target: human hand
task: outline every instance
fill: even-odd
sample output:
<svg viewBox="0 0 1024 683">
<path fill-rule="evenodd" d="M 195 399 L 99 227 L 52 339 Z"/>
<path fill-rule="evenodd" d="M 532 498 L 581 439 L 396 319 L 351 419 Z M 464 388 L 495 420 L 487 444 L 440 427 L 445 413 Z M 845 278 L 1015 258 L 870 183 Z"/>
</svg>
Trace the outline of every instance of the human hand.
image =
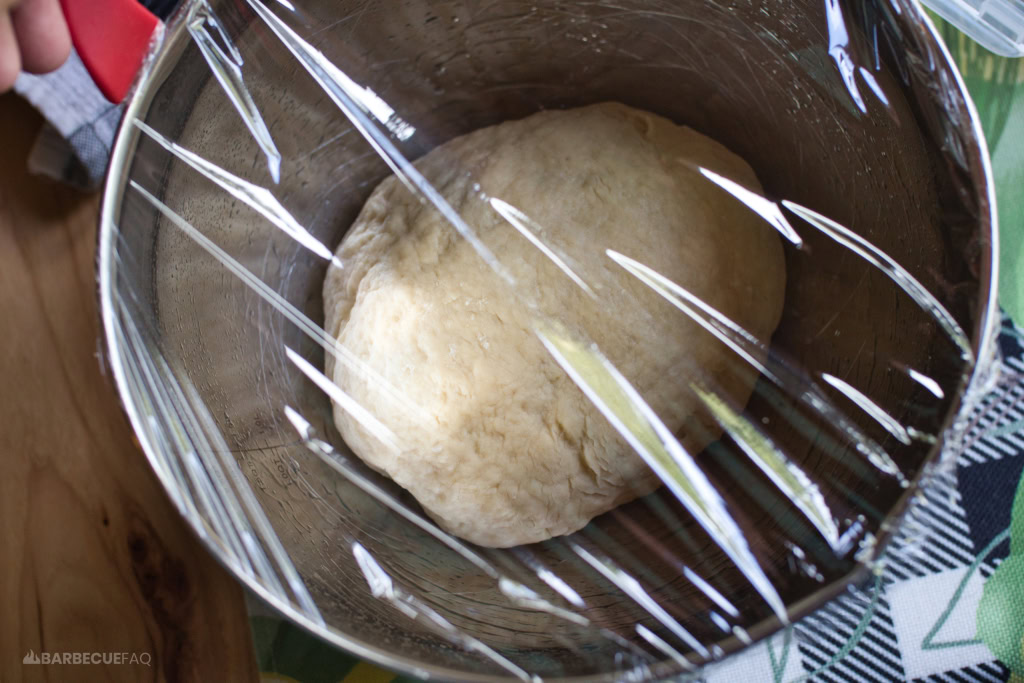
<svg viewBox="0 0 1024 683">
<path fill-rule="evenodd" d="M 0 93 L 10 90 L 21 69 L 33 73 L 44 73 L 54 70 L 63 64 L 70 52 L 71 40 L 58 0 L 0 0 Z"/>
</svg>

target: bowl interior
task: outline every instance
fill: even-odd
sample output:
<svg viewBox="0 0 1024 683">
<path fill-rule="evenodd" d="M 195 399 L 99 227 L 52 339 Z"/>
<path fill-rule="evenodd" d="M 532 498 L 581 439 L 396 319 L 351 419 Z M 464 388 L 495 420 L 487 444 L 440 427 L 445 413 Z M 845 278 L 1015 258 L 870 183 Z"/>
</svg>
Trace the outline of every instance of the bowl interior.
<svg viewBox="0 0 1024 683">
<path fill-rule="evenodd" d="M 579 596 L 588 625 L 511 601 L 488 571 L 382 504 L 365 482 L 415 510 L 411 497 L 351 457 L 344 477 L 309 448 L 284 409 L 300 414 L 341 457 L 349 452 L 333 425 L 328 397 L 289 360 L 287 348 L 322 369 L 324 351 L 299 320 L 323 324 L 321 289 L 327 263 L 252 208 L 240 178 L 269 192 L 312 237 L 333 250 L 388 167 L 251 5 L 224 1 L 182 9 L 126 122 L 117 151 L 125 171 L 109 195 L 106 310 L 115 322 L 111 346 L 123 395 L 148 453 L 183 512 L 238 575 L 324 636 L 393 666 L 454 677 L 527 672 L 545 677 L 607 674 L 646 662 L 666 671 L 679 665 L 635 630 L 640 623 L 681 654 L 698 652 L 677 626 L 715 653 L 731 650 L 780 626 L 772 607 L 701 526 L 664 489 L 595 520 L 579 534 L 513 551 L 474 549 L 478 557 L 569 610 L 562 596 L 532 570 L 542 565 Z M 881 447 L 909 483 L 918 479 L 956 410 L 975 362 L 937 317 L 933 302 L 946 310 L 976 354 L 989 299 L 990 221 L 982 150 L 951 70 L 912 2 L 771 0 L 587 3 L 498 1 L 490 3 L 309 1 L 293 12 L 275 5 L 275 16 L 416 128 L 400 148 L 411 159 L 461 132 L 539 111 L 611 100 L 652 111 L 711 136 L 751 163 L 766 191 L 804 241 L 803 249 L 786 243 L 787 289 L 783 320 L 770 345 L 796 379 L 786 385 L 762 377 L 745 412 L 815 484 L 843 535 L 842 547 L 828 543 L 733 439 L 723 437 L 697 457 L 771 584 L 794 617 L 837 592 L 874 554 L 906 501 L 908 489 L 864 454 L 867 438 Z M 266 152 L 226 90 L 236 69 L 280 156 L 280 182 L 275 184 Z M 580 559 L 573 542 L 609 556 L 664 611 L 656 612 Z M 790 209 L 796 204 L 828 218 L 871 245 L 837 239 Z M 392 581 L 393 593 L 374 591 L 352 543 L 358 543 Z M 136 116 L 159 135 L 214 165 L 199 166 L 131 123 Z M 837 412 L 796 400 L 813 381 Z M 933 297 L 925 306 L 907 276 Z"/>
</svg>

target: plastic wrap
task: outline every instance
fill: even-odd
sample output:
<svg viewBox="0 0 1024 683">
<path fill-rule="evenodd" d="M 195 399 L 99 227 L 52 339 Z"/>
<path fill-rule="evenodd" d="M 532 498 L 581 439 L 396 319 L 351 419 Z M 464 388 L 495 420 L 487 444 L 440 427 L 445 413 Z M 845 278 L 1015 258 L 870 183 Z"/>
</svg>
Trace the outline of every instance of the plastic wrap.
<svg viewBox="0 0 1024 683">
<path fill-rule="evenodd" d="M 929 0 L 926 5 L 986 48 L 997 54 L 1008 57 L 1024 57 L 1024 4 L 1017 0 Z"/>
<path fill-rule="evenodd" d="M 139 84 L 118 136 L 103 208 L 99 271 L 109 362 L 142 446 L 173 501 L 211 549 L 245 584 L 292 619 L 359 656 L 423 677 L 642 680 L 687 673 L 778 630 L 877 570 L 876 560 L 916 492 L 941 476 L 943 447 L 954 453 L 993 364 L 995 224 L 987 154 L 960 80 L 918 6 L 907 1 L 519 3 L 198 2 L 179 9 Z M 335 248 L 374 186 L 394 172 L 476 250 L 512 298 L 533 310 L 533 332 L 560 366 L 666 485 L 654 493 L 609 512 L 571 536 L 503 550 L 476 547 L 440 530 L 402 489 L 355 458 L 334 427 L 331 402 L 352 414 L 386 446 L 402 449 L 385 417 L 368 411 L 323 373 L 326 355 L 373 378 L 378 370 L 323 331 L 322 283 Z M 626 251 L 599 245 L 609 261 L 658 295 L 657 315 L 684 315 L 731 352 L 735 371 L 760 377 L 746 406 L 691 367 L 692 389 L 724 434 L 702 453 L 689 453 L 587 331 L 564 327 L 557 307 L 538 305 L 517 283 L 519 264 L 477 234 L 412 163 L 428 150 L 460 133 L 532 112 L 614 100 L 665 116 L 715 138 L 751 164 L 765 189 L 762 196 L 706 168 L 706 182 L 767 221 L 784 245 L 788 283 L 782 323 L 771 339 L 761 339 Z M 559 285 L 600 297 L 599 273 L 546 237 L 526 206 L 513 206 L 481 187 L 476 201 L 485 202 L 566 275 Z M 400 384 L 378 382 L 379 391 L 406 412 L 418 411 Z"/>
</svg>

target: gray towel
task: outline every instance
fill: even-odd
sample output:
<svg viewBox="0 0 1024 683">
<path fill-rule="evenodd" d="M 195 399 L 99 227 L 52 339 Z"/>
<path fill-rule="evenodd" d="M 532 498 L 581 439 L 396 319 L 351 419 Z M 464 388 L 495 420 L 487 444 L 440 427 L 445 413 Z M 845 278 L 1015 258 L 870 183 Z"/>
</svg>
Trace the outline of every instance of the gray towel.
<svg viewBox="0 0 1024 683">
<path fill-rule="evenodd" d="M 14 89 L 40 111 L 46 122 L 31 151 L 28 161 L 29 172 L 48 176 L 83 189 L 93 189 L 99 186 L 104 176 L 114 138 L 123 110 L 123 106 L 111 104 L 100 93 L 77 55 L 73 51 L 66 63 L 57 71 L 41 76 L 22 73 L 15 82 Z"/>
</svg>

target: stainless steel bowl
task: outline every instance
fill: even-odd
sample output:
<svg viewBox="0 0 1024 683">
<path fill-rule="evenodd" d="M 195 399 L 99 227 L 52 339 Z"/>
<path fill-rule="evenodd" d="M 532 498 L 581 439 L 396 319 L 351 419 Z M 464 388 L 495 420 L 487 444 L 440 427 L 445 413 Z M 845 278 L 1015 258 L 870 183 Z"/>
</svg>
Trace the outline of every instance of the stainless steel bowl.
<svg viewBox="0 0 1024 683">
<path fill-rule="evenodd" d="M 701 650 L 677 639 L 679 625 L 717 657 L 780 628 L 781 618 L 698 524 L 664 491 L 598 519 L 573 539 L 607 554 L 668 614 L 668 623 L 557 540 L 525 549 L 584 602 L 587 625 L 511 600 L 493 574 L 380 502 L 369 482 L 415 511 L 414 501 L 352 458 L 346 478 L 316 448 L 347 452 L 331 421 L 329 401 L 288 357 L 286 347 L 319 368 L 324 354 L 301 321 L 322 322 L 321 285 L 327 263 L 252 206 L 271 197 L 316 241 L 333 249 L 387 167 L 250 2 L 213 1 L 181 7 L 140 79 L 116 142 L 103 204 L 99 273 L 107 352 L 128 414 L 150 461 L 176 505 L 214 554 L 247 586 L 299 624 L 340 647 L 388 667 L 443 679 L 489 680 L 525 672 L 546 678 L 661 676 L 686 666 L 637 634 L 637 623 L 695 662 Z M 746 159 L 805 240 L 805 249 L 788 248 L 786 309 L 771 350 L 806 377 L 838 377 L 898 423 L 912 425 L 923 438 L 904 440 L 833 385 L 823 390 L 860 436 L 836 435 L 835 415 L 808 408 L 796 395 L 762 379 L 745 414 L 766 425 L 777 445 L 817 483 L 851 545 L 841 551 L 822 542 L 727 438 L 696 458 L 724 500 L 792 621 L 862 578 L 897 522 L 914 487 L 956 427 L 973 379 L 989 364 L 993 329 L 996 232 L 991 177 L 982 134 L 963 84 L 927 18 L 913 0 L 780 0 L 568 2 L 371 2 L 278 0 L 272 15 L 417 130 L 401 147 L 411 157 L 459 133 L 540 110 L 613 100 L 656 112 L 712 136 Z M 963 329 L 963 349 L 935 313 L 909 295 L 904 278 L 802 220 L 793 206 L 808 208 L 849 229 L 900 265 Z M 522 552 L 470 549 L 486 562 L 557 602 L 563 599 L 524 564 Z M 857 452 L 862 436 L 879 443 L 910 485 L 879 472 Z M 284 412 L 303 415 L 321 441 L 309 442 Z M 735 610 L 733 615 L 692 577 L 704 577 Z"/>
</svg>

